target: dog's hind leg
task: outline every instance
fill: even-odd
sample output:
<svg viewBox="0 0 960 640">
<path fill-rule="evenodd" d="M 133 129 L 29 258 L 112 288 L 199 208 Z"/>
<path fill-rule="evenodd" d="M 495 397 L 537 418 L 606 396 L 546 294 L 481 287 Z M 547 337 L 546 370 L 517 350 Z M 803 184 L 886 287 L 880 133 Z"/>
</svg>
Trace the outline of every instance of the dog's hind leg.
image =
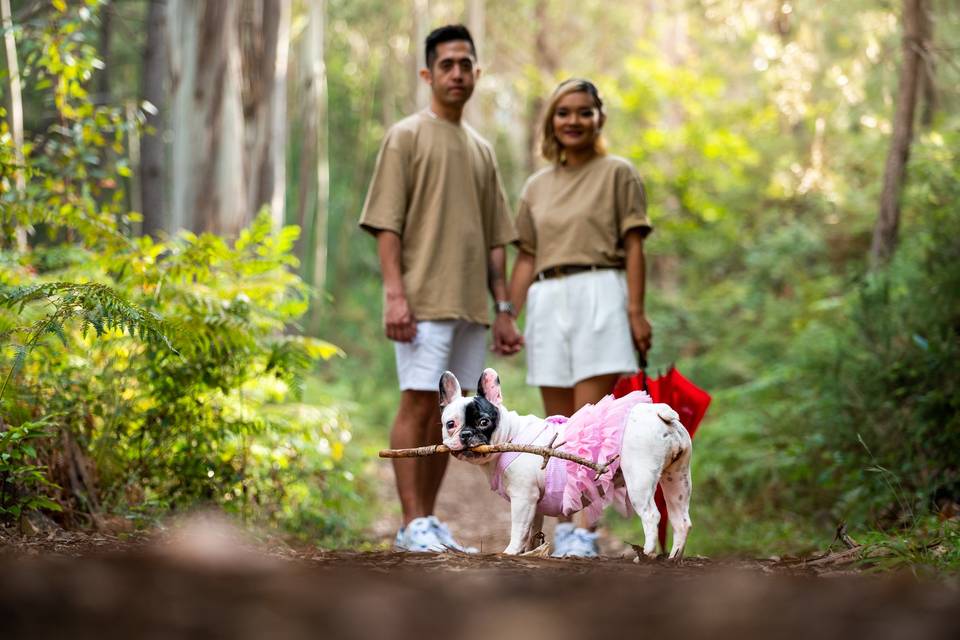
<svg viewBox="0 0 960 640">
<path fill-rule="evenodd" d="M 690 466 L 691 450 L 687 449 L 678 460 L 665 469 L 660 480 L 660 485 L 663 490 L 670 522 L 674 531 L 672 548 L 669 557 L 673 560 L 681 561 L 686 541 L 692 525 L 689 513 L 692 485 Z"/>
<path fill-rule="evenodd" d="M 621 468 L 629 499 L 632 506 L 641 519 L 644 531 L 644 555 L 650 558 L 656 558 L 657 527 L 660 517 L 654 499 L 655 491 L 667 459 L 667 442 L 664 436 L 667 432 L 662 420 L 655 412 L 660 405 L 639 405 L 630 412 L 621 451 Z"/>
<path fill-rule="evenodd" d="M 640 516 L 644 532 L 644 555 L 651 559 L 656 557 L 655 545 L 657 540 L 657 530 L 660 516 L 654 500 L 655 490 L 660 470 L 656 468 L 652 468 L 647 464 L 637 464 L 637 461 L 624 458 L 621 465 L 629 499 L 636 513 Z"/>
</svg>

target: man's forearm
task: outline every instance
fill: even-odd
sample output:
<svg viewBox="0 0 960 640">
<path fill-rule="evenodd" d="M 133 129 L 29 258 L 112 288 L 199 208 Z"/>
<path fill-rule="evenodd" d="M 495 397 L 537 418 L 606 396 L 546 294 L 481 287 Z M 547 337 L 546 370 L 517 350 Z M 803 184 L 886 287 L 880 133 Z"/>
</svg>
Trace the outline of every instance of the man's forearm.
<svg viewBox="0 0 960 640">
<path fill-rule="evenodd" d="M 506 250 L 504 246 L 498 246 L 491 249 L 489 253 L 488 262 L 488 286 L 494 301 L 504 301 L 508 300 L 508 294 L 506 280 Z"/>
<path fill-rule="evenodd" d="M 385 294 L 390 297 L 405 295 L 401 266 L 402 244 L 400 236 L 394 232 L 384 230 L 377 234 L 377 246 Z"/>
</svg>

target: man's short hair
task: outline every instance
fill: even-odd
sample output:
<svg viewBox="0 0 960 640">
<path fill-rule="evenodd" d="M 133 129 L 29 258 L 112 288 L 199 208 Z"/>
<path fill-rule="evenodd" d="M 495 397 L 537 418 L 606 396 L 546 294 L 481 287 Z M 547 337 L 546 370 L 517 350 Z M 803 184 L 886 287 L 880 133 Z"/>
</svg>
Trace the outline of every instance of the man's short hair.
<svg viewBox="0 0 960 640">
<path fill-rule="evenodd" d="M 427 37 L 425 41 L 425 54 L 427 69 L 431 68 L 437 57 L 436 49 L 439 44 L 452 41 L 468 41 L 471 51 L 475 59 L 477 55 L 475 44 L 467 27 L 461 24 L 443 26 L 433 30 Z"/>
</svg>

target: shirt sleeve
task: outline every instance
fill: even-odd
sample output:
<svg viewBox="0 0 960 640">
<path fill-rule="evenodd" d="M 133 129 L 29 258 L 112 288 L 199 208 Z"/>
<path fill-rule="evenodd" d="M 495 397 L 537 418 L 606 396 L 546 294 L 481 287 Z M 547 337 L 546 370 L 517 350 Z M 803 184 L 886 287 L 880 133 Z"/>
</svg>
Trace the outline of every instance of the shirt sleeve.
<svg viewBox="0 0 960 640">
<path fill-rule="evenodd" d="M 487 191 L 488 203 L 486 214 L 491 226 L 487 235 L 489 239 L 488 248 L 506 245 L 515 242 L 517 238 L 517 232 L 510 211 L 508 201 L 499 174 L 496 162 L 491 151 L 490 158 L 490 177 Z"/>
<path fill-rule="evenodd" d="M 616 189 L 617 200 L 616 204 L 618 221 L 619 239 L 621 243 L 629 230 L 639 229 L 645 238 L 653 229 L 647 216 L 647 204 L 645 187 L 639 175 L 632 166 L 618 172 Z"/>
<path fill-rule="evenodd" d="M 519 249 L 532 255 L 536 255 L 537 243 L 536 232 L 530 208 L 525 198 L 521 197 L 519 205 L 516 224 L 518 233 L 518 243 Z"/>
<path fill-rule="evenodd" d="M 387 230 L 402 234 L 405 222 L 411 184 L 409 153 L 408 145 L 404 144 L 402 132 L 392 129 L 387 133 L 379 152 L 359 223 L 361 228 L 373 234 L 382 230 Z"/>
</svg>

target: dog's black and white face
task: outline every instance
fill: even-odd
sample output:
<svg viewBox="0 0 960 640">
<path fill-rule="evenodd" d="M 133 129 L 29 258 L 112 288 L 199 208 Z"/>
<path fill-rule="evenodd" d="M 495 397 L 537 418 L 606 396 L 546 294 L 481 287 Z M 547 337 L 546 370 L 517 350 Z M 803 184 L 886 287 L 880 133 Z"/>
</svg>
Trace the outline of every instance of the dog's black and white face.
<svg viewBox="0 0 960 640">
<path fill-rule="evenodd" d="M 460 384 L 454 374 L 448 371 L 441 376 L 439 385 L 443 443 L 455 452 L 453 456 L 478 464 L 487 463 L 491 458 L 491 454 L 479 454 L 462 450 L 481 445 L 491 444 L 501 419 L 502 397 L 498 375 L 495 370 L 488 368 L 483 373 L 478 383 L 477 396 L 466 398 L 462 395 Z"/>
</svg>

